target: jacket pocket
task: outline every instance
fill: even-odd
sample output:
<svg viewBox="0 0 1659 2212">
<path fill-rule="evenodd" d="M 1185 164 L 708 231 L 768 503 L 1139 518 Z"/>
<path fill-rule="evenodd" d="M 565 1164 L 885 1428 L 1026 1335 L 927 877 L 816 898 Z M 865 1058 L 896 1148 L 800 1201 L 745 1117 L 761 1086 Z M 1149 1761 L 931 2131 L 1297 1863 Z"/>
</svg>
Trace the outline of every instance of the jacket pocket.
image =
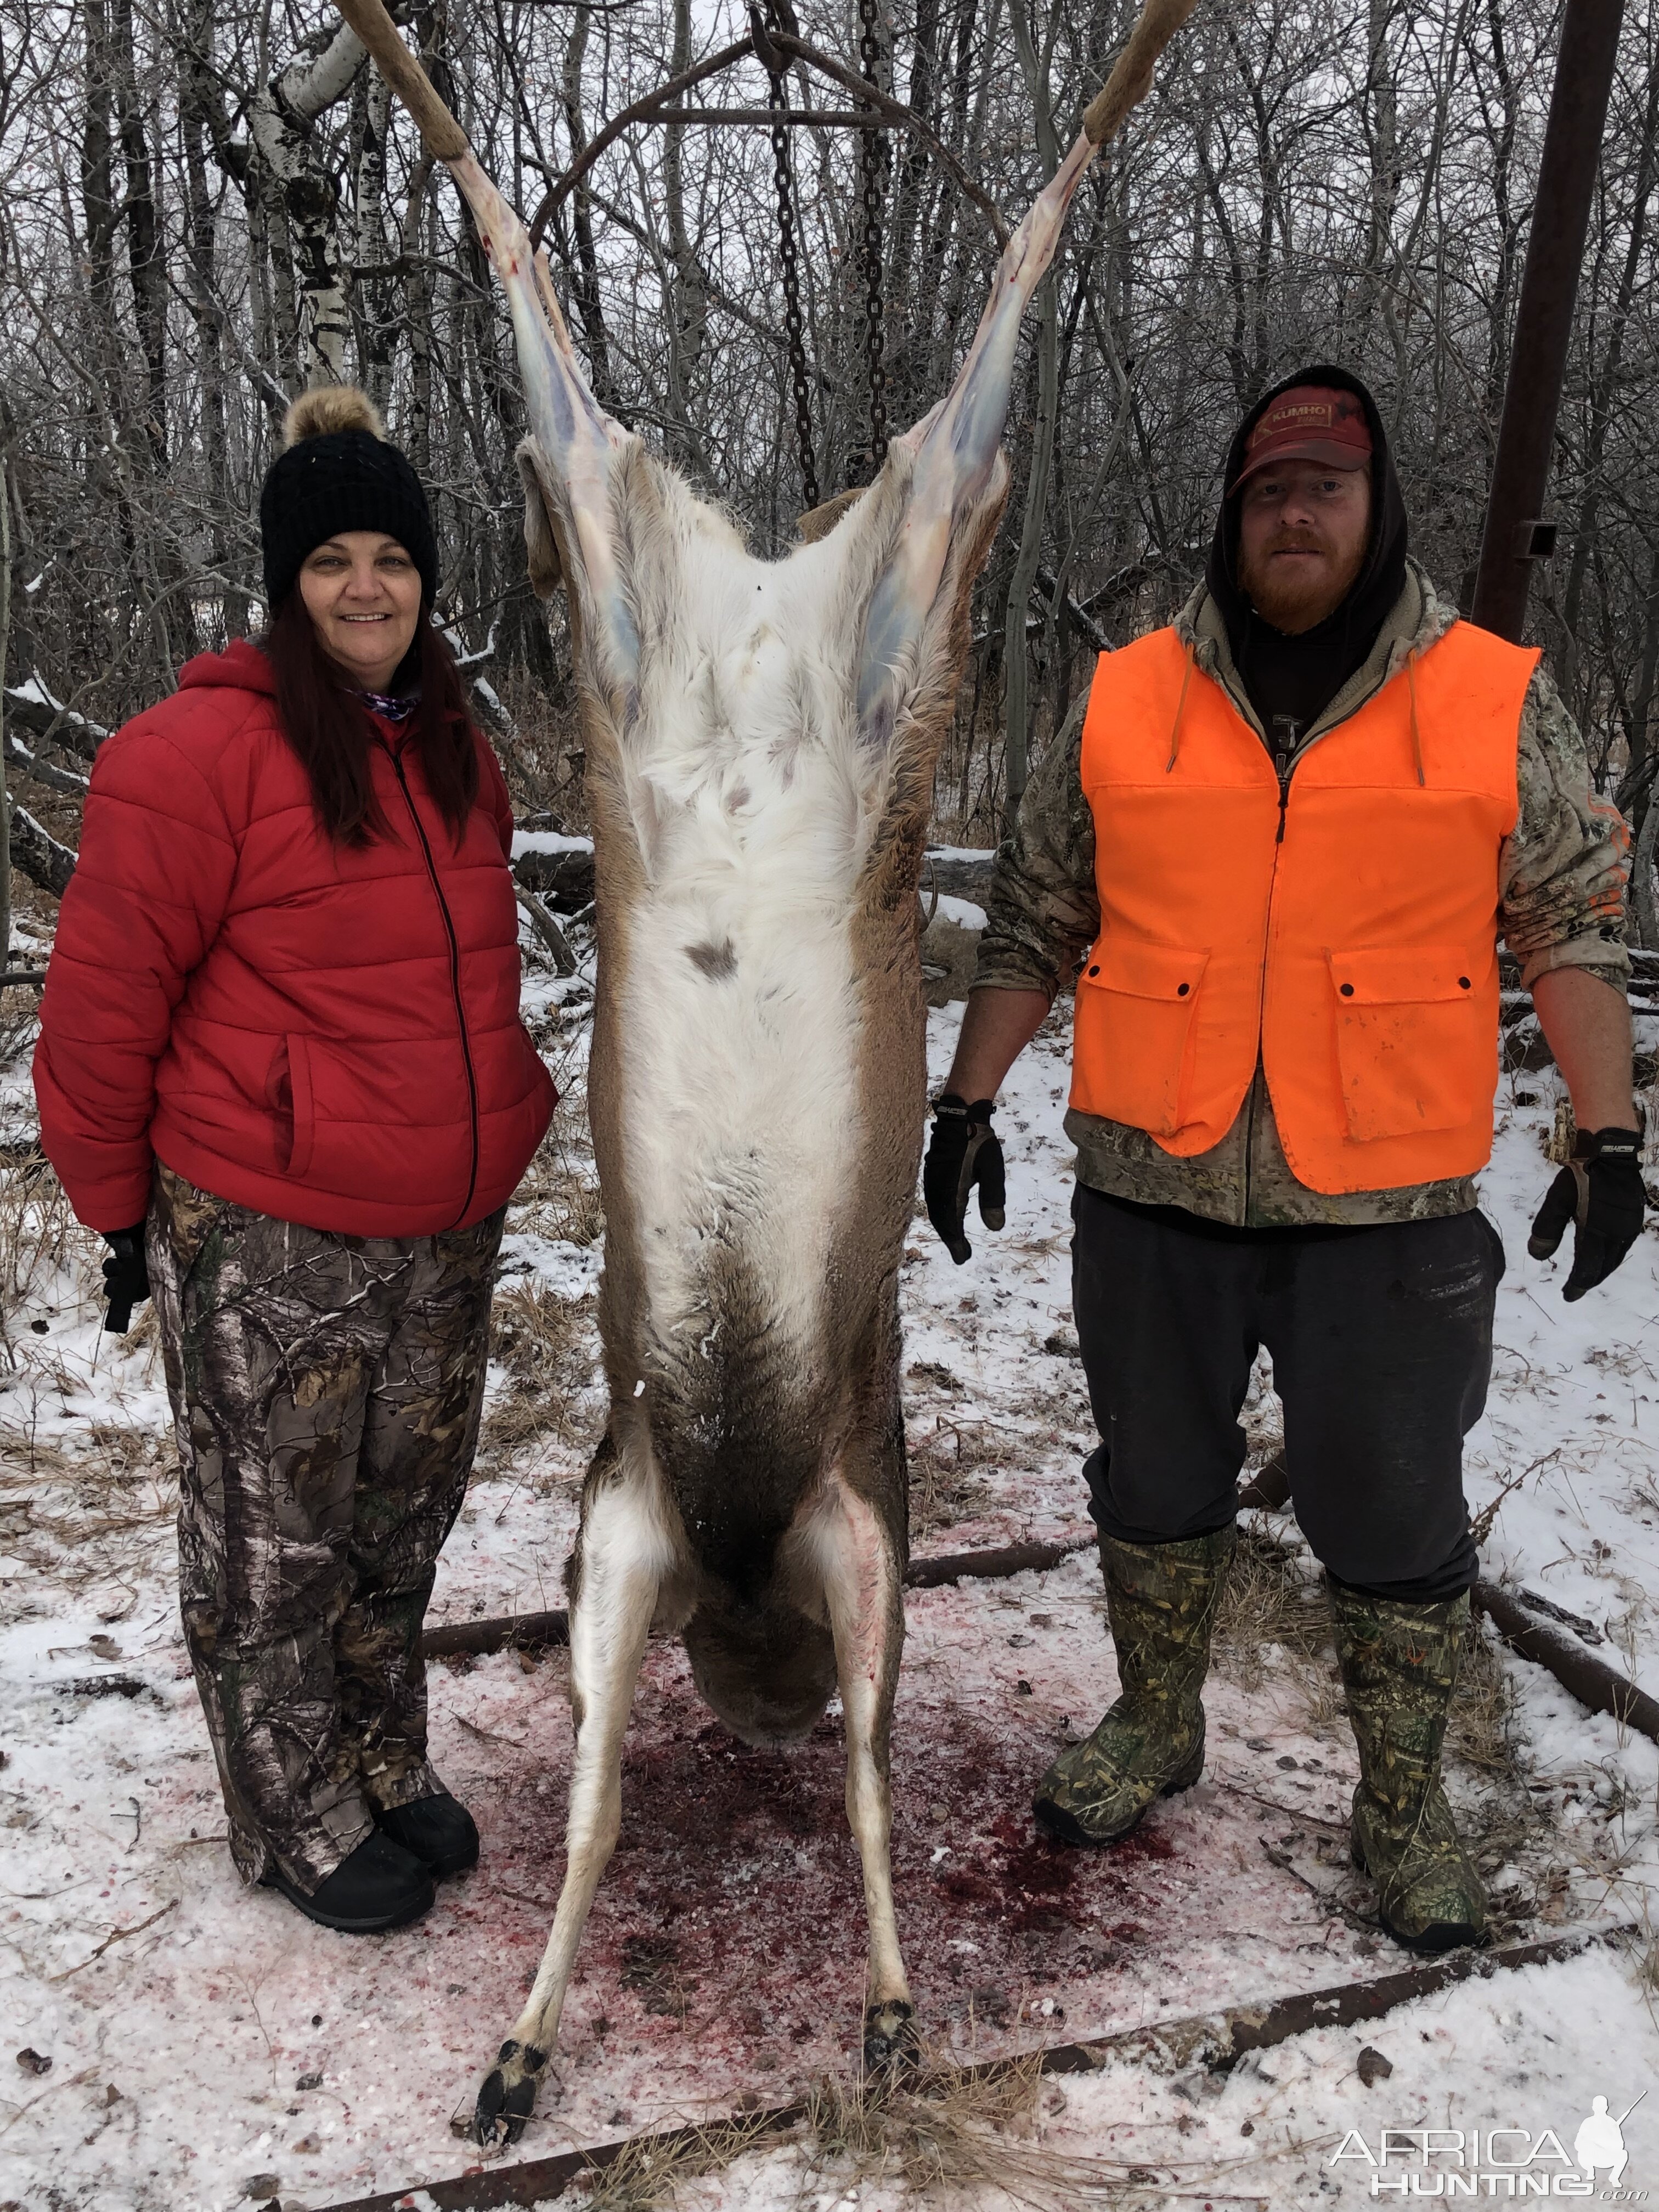
<svg viewBox="0 0 1659 2212">
<path fill-rule="evenodd" d="M 1173 1136 L 1183 1125 L 1191 1079 L 1194 1022 L 1210 952 L 1138 939 L 1109 930 L 1091 950 L 1079 977 L 1076 1011 L 1077 1104 L 1085 1111 L 1161 1136 Z"/>
<path fill-rule="evenodd" d="M 306 1036 L 291 1032 L 283 1038 L 272 1060 L 266 1086 L 267 1099 L 276 1124 L 276 1152 L 279 1171 L 291 1177 L 301 1177 L 309 1167 L 315 1140 L 315 1123 L 310 1060 Z"/>
<path fill-rule="evenodd" d="M 1455 946 L 1426 945 L 1329 952 L 1338 1060 L 1349 1136 L 1362 1142 L 1462 1127 L 1490 1101 L 1496 1075 L 1496 1038 L 1480 988 L 1493 956 Z"/>
</svg>

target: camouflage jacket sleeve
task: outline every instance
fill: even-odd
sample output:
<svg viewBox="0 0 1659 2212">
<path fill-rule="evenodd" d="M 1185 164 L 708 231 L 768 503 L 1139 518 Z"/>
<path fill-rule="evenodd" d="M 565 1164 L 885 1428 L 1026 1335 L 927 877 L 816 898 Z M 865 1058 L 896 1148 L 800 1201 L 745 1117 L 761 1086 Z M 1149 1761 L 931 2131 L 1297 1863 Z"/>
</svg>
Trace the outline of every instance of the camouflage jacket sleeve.
<svg viewBox="0 0 1659 2212">
<path fill-rule="evenodd" d="M 1052 1000 L 1099 927 L 1093 819 L 1079 780 L 1084 700 L 1080 700 L 1027 784 L 1013 831 L 998 853 L 975 969 L 975 988 L 1044 991 Z"/>
<path fill-rule="evenodd" d="M 1575 965 L 1593 969 L 1621 991 L 1630 973 L 1624 933 L 1629 840 L 1622 816 L 1591 788 L 1583 742 L 1553 683 L 1540 666 L 1533 678 L 1523 707 L 1519 731 L 1517 820 L 1503 851 L 1500 872 L 1501 923 L 1506 942 L 1520 963 L 1525 984 L 1553 969 Z"/>
</svg>

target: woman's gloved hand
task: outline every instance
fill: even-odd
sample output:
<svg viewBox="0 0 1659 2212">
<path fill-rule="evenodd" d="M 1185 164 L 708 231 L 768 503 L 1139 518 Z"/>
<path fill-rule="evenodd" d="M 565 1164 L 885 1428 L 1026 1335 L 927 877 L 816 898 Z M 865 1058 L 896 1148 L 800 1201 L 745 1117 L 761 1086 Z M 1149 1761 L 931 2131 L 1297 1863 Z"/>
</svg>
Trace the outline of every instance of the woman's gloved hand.
<svg viewBox="0 0 1659 2212">
<path fill-rule="evenodd" d="M 1528 1252 L 1537 1259 L 1553 1255 L 1570 1222 L 1576 1224 L 1573 1262 L 1562 1293 L 1565 1302 L 1575 1302 L 1608 1277 L 1621 1263 L 1642 1231 L 1647 1195 L 1638 1164 L 1643 1137 L 1641 1131 L 1614 1127 L 1591 1133 L 1577 1133 L 1571 1163 L 1556 1176 L 1535 1218 L 1528 1241 Z"/>
<path fill-rule="evenodd" d="M 131 1229 L 104 1234 L 110 1251 L 102 1264 L 107 1307 L 103 1326 L 106 1330 L 124 1334 L 131 1326 L 132 1308 L 148 1300 L 151 1294 L 145 1254 L 145 1224 L 142 1221 Z"/>
<path fill-rule="evenodd" d="M 934 1101 L 934 1124 L 923 1166 L 923 1193 L 929 1219 L 957 1265 L 968 1261 L 973 1250 L 964 1234 L 964 1218 L 969 1190 L 978 1183 L 980 1215 L 988 1228 L 1000 1231 L 1005 1224 L 1006 1188 L 1004 1160 L 1000 1140 L 991 1127 L 994 1103 L 985 1098 L 970 1105 L 949 1091 Z"/>
</svg>

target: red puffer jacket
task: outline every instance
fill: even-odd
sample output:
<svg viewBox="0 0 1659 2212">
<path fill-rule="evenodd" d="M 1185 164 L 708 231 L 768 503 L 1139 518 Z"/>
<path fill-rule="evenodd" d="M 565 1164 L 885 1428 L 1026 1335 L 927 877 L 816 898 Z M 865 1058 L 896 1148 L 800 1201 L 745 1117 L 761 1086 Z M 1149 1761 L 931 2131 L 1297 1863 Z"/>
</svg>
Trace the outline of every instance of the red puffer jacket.
<svg viewBox="0 0 1659 2212">
<path fill-rule="evenodd" d="M 554 1088 L 520 1019 L 517 911 L 508 865 L 512 813 L 498 763 L 480 738 L 481 793 L 458 847 L 427 790 L 416 751 L 393 725 L 377 723 L 374 784 L 389 831 L 361 849 L 336 845 L 318 829 L 306 774 L 281 733 L 269 663 L 242 641 L 186 665 L 176 696 L 137 718 L 101 747 L 91 780 L 78 866 L 65 895 L 43 999 L 34 1073 L 44 1146 L 83 1223 L 109 1231 L 137 1223 L 148 1210 L 152 1154 L 205 1191 L 281 1218 L 342 1234 L 407 1237 L 474 1223 L 502 1205 L 518 1183 L 550 1118 Z"/>
</svg>

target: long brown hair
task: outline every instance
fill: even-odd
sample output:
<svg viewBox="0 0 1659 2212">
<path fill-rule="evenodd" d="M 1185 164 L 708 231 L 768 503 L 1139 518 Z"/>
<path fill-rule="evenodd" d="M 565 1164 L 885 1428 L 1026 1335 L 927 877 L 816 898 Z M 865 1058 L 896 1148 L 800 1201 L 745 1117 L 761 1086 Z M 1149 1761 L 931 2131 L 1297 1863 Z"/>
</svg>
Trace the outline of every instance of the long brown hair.
<svg viewBox="0 0 1659 2212">
<path fill-rule="evenodd" d="M 296 584 L 274 611 L 261 643 L 274 672 L 279 714 L 286 738 L 307 773 L 319 826 L 337 843 L 361 848 L 387 830 L 372 781 L 370 746 L 375 742 L 368 713 L 346 672 L 325 650 Z M 421 691 L 411 732 L 428 790 L 458 843 L 478 793 L 479 772 L 476 736 L 453 653 L 423 607 L 413 644 L 398 675 L 416 674 Z"/>
</svg>

